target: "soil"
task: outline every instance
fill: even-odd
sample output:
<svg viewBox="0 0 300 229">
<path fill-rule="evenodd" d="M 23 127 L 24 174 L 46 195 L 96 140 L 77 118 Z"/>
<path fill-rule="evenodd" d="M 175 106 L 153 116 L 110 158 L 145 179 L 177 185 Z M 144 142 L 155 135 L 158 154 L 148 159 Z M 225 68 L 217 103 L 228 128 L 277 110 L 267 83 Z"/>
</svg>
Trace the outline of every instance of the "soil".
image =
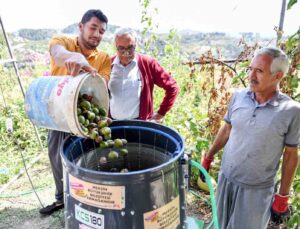
<svg viewBox="0 0 300 229">
<path fill-rule="evenodd" d="M 43 217 L 38 212 L 41 207 L 41 202 L 44 206 L 52 203 L 54 200 L 54 186 L 48 157 L 46 152 L 43 152 L 41 159 L 30 168 L 28 169 L 28 173 L 35 187 L 39 187 L 36 191 L 38 198 L 32 190 L 29 179 L 25 173 L 17 180 L 10 185 L 4 192 L 0 194 L 0 229 L 59 229 L 64 228 L 64 209 L 56 212 L 50 216 Z M 190 193 L 186 195 L 186 211 L 187 215 L 203 220 L 207 223 L 211 218 L 211 209 L 207 204 L 195 197 Z M 283 225 L 276 226 L 270 224 L 268 229 L 285 228 Z M 207 199 L 210 197 L 201 191 L 200 195 Z"/>
</svg>

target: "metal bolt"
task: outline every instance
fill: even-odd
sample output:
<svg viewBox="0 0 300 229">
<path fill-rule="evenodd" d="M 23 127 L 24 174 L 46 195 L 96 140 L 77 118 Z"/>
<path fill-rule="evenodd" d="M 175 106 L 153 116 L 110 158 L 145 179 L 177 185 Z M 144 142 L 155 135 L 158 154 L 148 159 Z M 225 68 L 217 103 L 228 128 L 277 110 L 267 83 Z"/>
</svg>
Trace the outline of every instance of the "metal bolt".
<svg viewBox="0 0 300 229">
<path fill-rule="evenodd" d="M 80 208 L 82 205 L 82 203 L 79 203 Z"/>
<path fill-rule="evenodd" d="M 123 210 L 121 213 L 122 216 L 125 216 L 125 212 Z"/>
<path fill-rule="evenodd" d="M 67 216 L 68 221 L 71 217 L 72 216 Z"/>
<path fill-rule="evenodd" d="M 182 206 L 181 209 L 184 210 L 185 208 L 185 206 Z"/>
<path fill-rule="evenodd" d="M 182 188 L 180 189 L 184 189 L 184 185 L 179 186 Z"/>
<path fill-rule="evenodd" d="M 102 209 L 98 209 L 98 213 L 101 213 L 102 211 Z"/>
<path fill-rule="evenodd" d="M 175 197 L 171 196 L 171 200 L 175 199 L 173 198 Z"/>
<path fill-rule="evenodd" d="M 130 212 L 132 216 L 133 215 L 136 213 L 133 211 Z"/>
<path fill-rule="evenodd" d="M 156 209 L 158 207 L 155 205 L 153 205 L 153 209 Z"/>
</svg>

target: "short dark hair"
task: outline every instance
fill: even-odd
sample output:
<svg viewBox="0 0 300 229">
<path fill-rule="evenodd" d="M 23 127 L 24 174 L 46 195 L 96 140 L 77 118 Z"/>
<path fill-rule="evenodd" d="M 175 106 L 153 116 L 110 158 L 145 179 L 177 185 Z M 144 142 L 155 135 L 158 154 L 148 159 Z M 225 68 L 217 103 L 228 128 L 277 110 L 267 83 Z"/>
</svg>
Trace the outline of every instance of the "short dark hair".
<svg viewBox="0 0 300 229">
<path fill-rule="evenodd" d="M 101 10 L 91 9 L 87 11 L 83 16 L 81 20 L 81 23 L 84 24 L 89 21 L 90 21 L 92 17 L 96 17 L 97 18 L 102 22 L 106 23 L 107 25 L 108 21 L 108 20 L 106 16 L 106 14 L 105 16 Z"/>
</svg>

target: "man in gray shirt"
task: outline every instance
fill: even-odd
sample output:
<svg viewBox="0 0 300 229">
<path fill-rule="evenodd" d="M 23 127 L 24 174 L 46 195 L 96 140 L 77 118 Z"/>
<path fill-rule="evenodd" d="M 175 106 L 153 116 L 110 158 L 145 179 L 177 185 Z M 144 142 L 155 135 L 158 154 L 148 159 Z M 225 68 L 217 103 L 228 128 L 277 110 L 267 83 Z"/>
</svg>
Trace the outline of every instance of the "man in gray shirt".
<svg viewBox="0 0 300 229">
<path fill-rule="evenodd" d="M 202 166 L 208 171 L 215 154 L 225 146 L 219 175 L 217 191 L 217 199 L 218 217 L 220 228 L 241 228 L 245 229 L 266 228 L 271 214 L 273 221 L 280 222 L 282 216 L 288 212 L 288 200 L 291 186 L 298 163 L 298 150 L 300 135 L 300 104 L 278 90 L 279 84 L 288 69 L 288 58 L 280 49 L 269 47 L 257 50 L 249 68 L 249 78 L 250 88 L 238 91 L 233 94 L 224 119 L 225 123 L 218 133 L 212 146 L 203 159 Z M 274 193 L 274 187 L 276 180 L 276 174 L 279 168 L 282 154 L 283 155 L 280 188 L 278 193 Z"/>
</svg>

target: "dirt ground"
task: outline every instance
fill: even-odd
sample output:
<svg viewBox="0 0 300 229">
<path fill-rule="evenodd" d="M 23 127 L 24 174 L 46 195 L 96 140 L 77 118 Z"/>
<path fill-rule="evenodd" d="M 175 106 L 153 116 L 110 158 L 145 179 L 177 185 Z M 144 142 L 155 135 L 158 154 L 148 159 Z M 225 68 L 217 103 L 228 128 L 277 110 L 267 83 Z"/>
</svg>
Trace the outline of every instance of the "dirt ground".
<svg viewBox="0 0 300 229">
<path fill-rule="evenodd" d="M 59 229 L 64 228 L 64 209 L 57 212 L 50 216 L 42 217 L 38 212 L 41 207 L 41 205 L 37 197 L 33 191 L 25 172 L 21 177 L 9 186 L 4 192 L 0 194 L 0 229 Z M 47 205 L 52 203 L 54 199 L 54 186 L 47 153 L 43 153 L 41 159 L 28 170 L 33 183 L 36 187 L 43 187 L 36 190 L 36 192 L 42 204 Z M 207 222 L 208 222 L 211 217 L 211 213 L 209 208 L 205 203 L 201 202 L 191 194 L 186 194 L 186 211 L 187 215 L 197 218 L 200 218 Z M 269 225 L 268 229 L 284 228 L 284 226 L 279 226 Z M 19 194 L 15 196 L 11 195 Z"/>
<path fill-rule="evenodd" d="M 58 212 L 48 217 L 41 217 L 38 211 L 41 207 L 41 204 L 33 191 L 27 176 L 25 172 L 23 175 L 0 194 L 0 229 L 57 229 L 64 228 L 64 215 L 63 211 Z M 44 152 L 40 160 L 30 168 L 28 170 L 33 183 L 37 187 L 43 187 L 36 190 L 36 192 L 43 205 L 47 205 L 52 203 L 54 199 L 54 186 L 48 157 L 46 152 Z M 16 196 L 11 196 L 15 194 L 20 194 Z"/>
</svg>

